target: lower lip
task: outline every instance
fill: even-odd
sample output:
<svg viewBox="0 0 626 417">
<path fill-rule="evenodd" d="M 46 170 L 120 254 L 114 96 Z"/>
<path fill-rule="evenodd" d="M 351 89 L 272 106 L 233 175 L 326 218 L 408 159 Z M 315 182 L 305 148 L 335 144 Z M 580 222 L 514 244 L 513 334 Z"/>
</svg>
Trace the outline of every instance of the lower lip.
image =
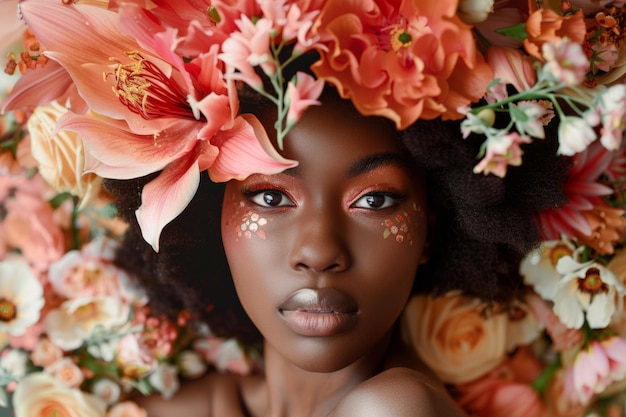
<svg viewBox="0 0 626 417">
<path fill-rule="evenodd" d="M 335 335 L 350 329 L 356 324 L 356 313 L 318 312 L 282 310 L 281 315 L 291 329 L 296 333 L 303 336 L 314 337 L 326 337 Z"/>
</svg>

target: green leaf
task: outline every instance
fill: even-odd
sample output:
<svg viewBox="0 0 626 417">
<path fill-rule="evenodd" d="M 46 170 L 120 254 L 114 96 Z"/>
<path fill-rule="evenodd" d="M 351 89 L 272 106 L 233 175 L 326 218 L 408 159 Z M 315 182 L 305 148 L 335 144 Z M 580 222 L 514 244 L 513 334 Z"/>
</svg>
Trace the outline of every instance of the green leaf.
<svg viewBox="0 0 626 417">
<path fill-rule="evenodd" d="M 513 121 L 526 122 L 530 119 L 529 118 L 527 114 L 516 106 L 512 104 L 509 104 L 509 109 L 511 117 Z"/>
<path fill-rule="evenodd" d="M 518 41 L 524 41 L 528 36 L 525 27 L 525 23 L 520 23 L 515 25 L 497 29 L 496 28 L 495 32 Z"/>
<path fill-rule="evenodd" d="M 53 209 L 57 209 L 59 207 L 67 200 L 73 197 L 71 193 L 65 192 L 64 193 L 60 193 L 56 195 L 51 199 L 50 198 L 49 203 Z"/>
</svg>

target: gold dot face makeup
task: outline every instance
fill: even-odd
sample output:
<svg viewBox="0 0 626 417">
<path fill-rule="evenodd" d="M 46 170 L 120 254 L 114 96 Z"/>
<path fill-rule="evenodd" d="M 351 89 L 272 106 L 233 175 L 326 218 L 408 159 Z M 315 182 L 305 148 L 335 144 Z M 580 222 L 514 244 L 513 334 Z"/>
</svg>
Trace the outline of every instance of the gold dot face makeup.
<svg viewBox="0 0 626 417">
<path fill-rule="evenodd" d="M 237 205 L 237 209 L 233 212 L 233 218 L 234 230 L 238 238 L 250 239 L 254 237 L 257 237 L 261 239 L 266 239 L 266 234 L 263 228 L 268 222 L 266 218 L 253 211 L 242 201 Z"/>
<path fill-rule="evenodd" d="M 409 246 L 413 246 L 413 237 L 417 229 L 424 219 L 424 213 L 420 206 L 413 202 L 411 212 L 404 211 L 384 220 L 381 224 L 384 228 L 383 233 L 383 239 L 393 239 L 398 243 L 408 244 Z"/>
</svg>

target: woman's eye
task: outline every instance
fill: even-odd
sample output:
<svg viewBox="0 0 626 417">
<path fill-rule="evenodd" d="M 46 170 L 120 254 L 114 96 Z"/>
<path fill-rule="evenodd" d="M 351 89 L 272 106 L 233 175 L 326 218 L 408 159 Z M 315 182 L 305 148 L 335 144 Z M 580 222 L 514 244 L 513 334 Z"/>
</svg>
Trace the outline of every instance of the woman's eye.
<svg viewBox="0 0 626 417">
<path fill-rule="evenodd" d="M 382 209 L 386 208 L 391 207 L 399 202 L 402 198 L 402 196 L 394 194 L 376 193 L 370 193 L 372 194 L 367 194 L 361 197 L 357 200 L 351 205 L 354 208 L 378 209 Z"/>
<path fill-rule="evenodd" d="M 255 193 L 250 197 L 251 201 L 260 206 L 265 207 L 271 207 L 292 206 L 293 202 L 283 193 L 279 191 L 273 190 L 262 190 Z"/>
</svg>

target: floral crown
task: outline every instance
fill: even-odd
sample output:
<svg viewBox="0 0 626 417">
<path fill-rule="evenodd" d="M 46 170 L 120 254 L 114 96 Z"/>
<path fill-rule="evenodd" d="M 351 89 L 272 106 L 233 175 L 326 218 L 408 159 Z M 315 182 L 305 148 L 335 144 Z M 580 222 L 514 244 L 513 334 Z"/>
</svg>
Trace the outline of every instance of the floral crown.
<svg viewBox="0 0 626 417">
<path fill-rule="evenodd" d="M 86 147 L 85 170 L 106 178 L 127 179 L 160 172 L 144 189 L 137 216 L 145 239 L 157 251 L 161 230 L 187 206 L 199 185 L 199 173 L 207 169 L 213 181 L 239 180 L 252 173 L 277 173 L 297 163 L 282 158 L 272 146 L 262 125 L 252 114 L 239 114 L 237 83 L 244 83 L 277 105 L 276 127 L 278 147 L 308 106 L 316 105 L 325 83 L 331 84 L 364 115 L 380 115 L 392 120 L 400 131 L 420 119 L 462 120 L 460 137 L 474 133 L 485 137 L 474 172 L 504 177 L 509 166 L 522 163 L 522 145 L 545 138 L 544 125 L 559 122 L 558 153 L 572 158 L 591 148 L 596 152 L 623 150 L 626 103 L 625 7 L 616 3 L 609 7 L 586 3 L 583 9 L 570 2 L 548 4 L 482 1 L 352 0 L 251 0 L 199 2 L 190 1 L 114 2 L 23 0 L 19 5 L 21 16 L 30 30 L 25 52 L 11 59 L 6 70 L 20 69 L 24 74 L 4 105 L 4 111 L 55 101 L 63 103 L 52 134 L 68 131 L 79 133 Z M 303 56 L 315 53 L 320 58 L 287 80 L 284 69 L 298 66 Z M 505 112 L 507 125 L 495 121 Z M 591 226 L 576 228 L 590 233 Z"/>
</svg>

